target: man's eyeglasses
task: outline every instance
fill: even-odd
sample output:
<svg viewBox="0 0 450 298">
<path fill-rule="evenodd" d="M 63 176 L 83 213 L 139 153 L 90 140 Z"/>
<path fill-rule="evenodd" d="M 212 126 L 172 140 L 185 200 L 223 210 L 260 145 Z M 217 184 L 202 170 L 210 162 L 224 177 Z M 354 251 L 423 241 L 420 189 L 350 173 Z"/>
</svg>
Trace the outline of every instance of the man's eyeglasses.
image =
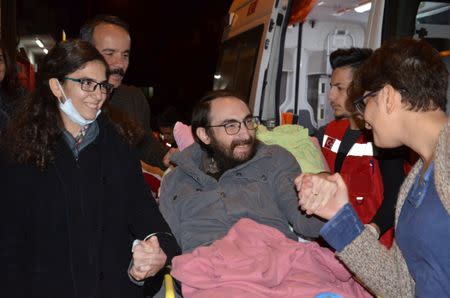
<svg viewBox="0 0 450 298">
<path fill-rule="evenodd" d="M 99 85 L 101 93 L 105 94 L 109 94 L 112 90 L 113 89 L 113 85 L 106 82 L 101 82 L 99 83 L 91 79 L 79 79 L 67 77 L 64 77 L 64 80 L 68 80 L 80 83 L 81 87 L 82 90 L 85 91 L 90 92 L 94 92 Z"/>
<path fill-rule="evenodd" d="M 364 112 L 366 105 L 366 99 L 367 99 L 374 96 L 375 95 L 380 91 L 378 90 L 376 90 L 368 93 L 360 97 L 353 102 L 353 106 L 354 106 L 356 111 L 361 114 L 364 114 Z"/>
<path fill-rule="evenodd" d="M 251 118 L 247 118 L 242 121 L 230 121 L 224 124 L 207 126 L 207 128 L 212 127 L 224 127 L 225 131 L 228 135 L 235 135 L 240 132 L 242 122 L 248 130 L 254 130 L 258 127 L 259 123 L 260 123 L 258 118 L 256 117 L 249 117 Z"/>
</svg>

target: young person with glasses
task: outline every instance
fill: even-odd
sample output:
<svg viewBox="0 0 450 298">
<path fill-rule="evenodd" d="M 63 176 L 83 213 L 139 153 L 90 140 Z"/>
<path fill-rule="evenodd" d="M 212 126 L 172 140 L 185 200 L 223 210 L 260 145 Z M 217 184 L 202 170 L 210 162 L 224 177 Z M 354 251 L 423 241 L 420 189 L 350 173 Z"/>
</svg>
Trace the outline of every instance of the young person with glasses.
<svg viewBox="0 0 450 298">
<path fill-rule="evenodd" d="M 391 148 L 404 145 L 417 152 L 420 158 L 406 178 L 400 190 L 395 215 L 395 242 L 389 250 L 379 244 L 370 226 L 362 224 L 349 202 L 348 190 L 340 175 L 336 174 L 327 178 L 310 175 L 301 175 L 296 180 L 296 186 L 299 192 L 299 205 L 308 213 L 330 220 L 321 230 L 320 234 L 336 251 L 337 255 L 377 297 L 450 297 L 450 154 L 450 118 L 446 113 L 448 74 L 446 67 L 437 51 L 425 41 L 408 39 L 388 41 L 370 57 L 354 75 L 351 98 L 358 98 L 354 103 L 357 110 L 364 114 L 365 127 L 372 130 L 375 144 L 383 148 Z"/>
<path fill-rule="evenodd" d="M 2 182 L 2 207 L 0 213 L 0 278 L 2 282 L 2 296 L 10 297 L 142 297 L 142 289 L 131 282 L 127 273 L 137 280 L 151 278 L 167 265 L 178 251 L 178 246 L 143 180 L 139 162 L 133 146 L 140 133 L 130 124 L 113 122 L 102 108 L 112 88 L 108 81 L 108 66 L 101 54 L 87 42 L 74 40 L 59 43 L 45 56 L 38 69 L 36 92 L 24 102 L 22 110 L 12 122 L 2 142 L 0 181 Z M 131 253 L 132 239 L 143 239 L 152 232 L 156 234 L 145 241 L 140 240 Z"/>
</svg>

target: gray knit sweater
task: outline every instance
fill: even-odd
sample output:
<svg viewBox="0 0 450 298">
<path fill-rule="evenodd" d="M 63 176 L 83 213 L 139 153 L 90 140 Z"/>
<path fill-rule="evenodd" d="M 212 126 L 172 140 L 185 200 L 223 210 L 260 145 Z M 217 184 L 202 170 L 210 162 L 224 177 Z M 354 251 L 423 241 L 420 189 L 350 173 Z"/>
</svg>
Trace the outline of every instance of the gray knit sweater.
<svg viewBox="0 0 450 298">
<path fill-rule="evenodd" d="M 382 298 L 395 297 L 415 297 L 415 285 L 414 281 L 409 273 L 406 263 L 399 248 L 395 242 L 390 250 L 388 250 L 378 242 L 374 235 L 366 228 L 358 237 L 345 247 L 345 249 L 337 255 L 373 293 Z M 450 213 L 450 123 L 449 121 L 440 133 L 439 139 L 435 154 L 435 182 L 438 195 L 448 213 Z M 400 212 L 410 189 L 413 185 L 415 179 L 420 173 L 423 164 L 420 159 L 415 165 L 401 187 L 397 203 L 395 224 L 397 225 Z"/>
</svg>

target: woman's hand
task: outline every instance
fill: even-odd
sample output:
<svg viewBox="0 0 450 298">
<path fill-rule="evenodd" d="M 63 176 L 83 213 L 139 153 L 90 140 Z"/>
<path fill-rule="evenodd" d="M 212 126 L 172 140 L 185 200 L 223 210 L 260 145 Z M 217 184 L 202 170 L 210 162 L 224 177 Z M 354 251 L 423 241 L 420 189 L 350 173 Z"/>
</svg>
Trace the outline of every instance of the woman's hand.
<svg viewBox="0 0 450 298">
<path fill-rule="evenodd" d="M 341 176 L 337 173 L 332 175 L 302 174 L 295 179 L 296 190 L 298 191 L 299 205 L 308 215 L 314 214 L 325 219 L 330 220 L 348 201 L 348 193 L 347 188 Z"/>
<path fill-rule="evenodd" d="M 166 262 L 167 257 L 163 250 L 160 248 L 158 240 L 156 236 L 152 236 L 149 240 L 144 241 L 140 241 L 133 249 L 133 264 L 131 268 L 129 273 L 135 280 L 140 281 L 152 276 L 159 272 L 164 266 Z"/>
</svg>

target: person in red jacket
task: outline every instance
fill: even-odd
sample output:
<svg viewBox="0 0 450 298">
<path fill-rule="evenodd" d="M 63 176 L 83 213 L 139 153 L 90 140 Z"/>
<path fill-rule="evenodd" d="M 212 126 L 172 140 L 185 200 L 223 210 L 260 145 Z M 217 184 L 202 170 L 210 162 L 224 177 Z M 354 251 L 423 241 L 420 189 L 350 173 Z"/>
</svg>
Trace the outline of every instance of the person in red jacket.
<svg viewBox="0 0 450 298">
<path fill-rule="evenodd" d="M 351 48 L 349 49 L 339 49 L 330 54 L 330 63 L 332 67 L 331 87 L 329 95 L 329 100 L 334 112 L 336 119 L 325 126 L 318 136 L 322 148 L 322 152 L 329 166 L 332 173 L 340 172 L 349 190 L 350 201 L 363 223 L 372 225 L 381 236 L 380 241 L 388 247 L 392 244 L 393 237 L 394 209 L 399 188 L 404 178 L 402 152 L 384 152 L 374 147 L 372 133 L 364 128 L 363 120 L 353 115 L 352 107 L 349 103 L 347 91 L 351 84 L 354 72 L 372 53 L 371 49 Z"/>
</svg>

